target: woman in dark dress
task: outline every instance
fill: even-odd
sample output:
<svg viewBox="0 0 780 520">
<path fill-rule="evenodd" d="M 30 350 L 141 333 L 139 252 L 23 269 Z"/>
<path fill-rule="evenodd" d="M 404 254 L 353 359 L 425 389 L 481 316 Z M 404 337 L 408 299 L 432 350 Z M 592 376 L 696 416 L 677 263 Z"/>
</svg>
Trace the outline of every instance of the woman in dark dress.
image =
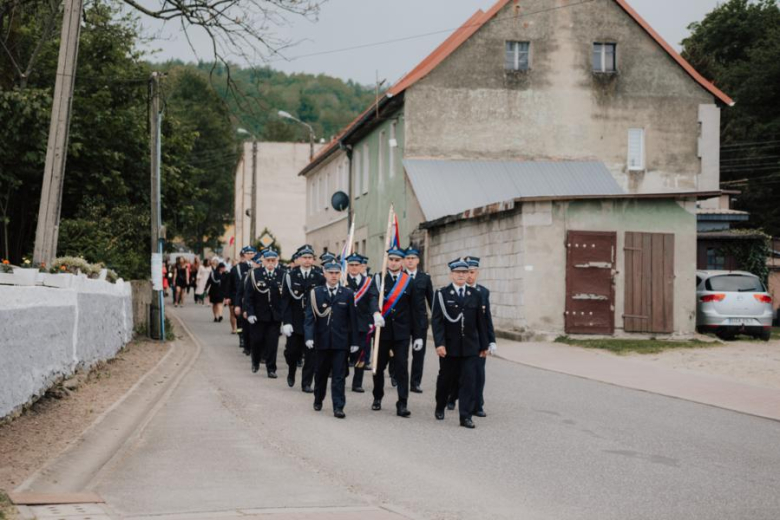
<svg viewBox="0 0 780 520">
<path fill-rule="evenodd" d="M 177 259 L 176 266 L 174 272 L 175 289 L 174 296 L 174 306 L 182 306 L 184 301 L 184 296 L 190 283 L 190 269 L 184 257 L 180 255 Z"/>
<path fill-rule="evenodd" d="M 227 276 L 224 262 L 214 266 L 218 262 L 215 258 L 212 263 L 212 269 L 207 282 L 205 291 L 209 294 L 209 299 L 211 303 L 214 317 L 214 322 L 221 322 L 223 319 L 223 303 L 227 286 Z"/>
</svg>

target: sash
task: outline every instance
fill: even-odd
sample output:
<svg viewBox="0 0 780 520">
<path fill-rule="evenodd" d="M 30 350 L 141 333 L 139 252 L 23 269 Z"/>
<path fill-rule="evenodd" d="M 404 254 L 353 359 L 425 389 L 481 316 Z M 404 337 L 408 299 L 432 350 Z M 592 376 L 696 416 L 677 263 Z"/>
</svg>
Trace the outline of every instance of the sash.
<svg viewBox="0 0 780 520">
<path fill-rule="evenodd" d="M 411 280 L 411 276 L 405 272 L 401 272 L 384 303 L 382 313 L 383 318 L 387 317 L 403 295 Z M 376 327 L 372 325 L 369 330 L 368 337 L 370 338 L 371 334 L 375 331 Z"/>
<path fill-rule="evenodd" d="M 357 306 L 359 302 L 368 291 L 372 282 L 371 278 L 366 276 L 364 282 L 358 291 L 354 294 L 355 306 Z"/>
</svg>

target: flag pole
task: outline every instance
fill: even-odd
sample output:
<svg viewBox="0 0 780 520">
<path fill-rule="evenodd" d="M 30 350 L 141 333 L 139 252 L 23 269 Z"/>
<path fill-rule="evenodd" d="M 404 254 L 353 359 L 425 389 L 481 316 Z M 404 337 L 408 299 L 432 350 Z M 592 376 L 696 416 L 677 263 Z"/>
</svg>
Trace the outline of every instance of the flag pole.
<svg viewBox="0 0 780 520">
<path fill-rule="evenodd" d="M 379 312 L 381 313 L 384 303 L 384 293 L 386 274 L 387 270 L 389 242 L 391 238 L 391 233 L 394 220 L 394 205 L 391 203 L 389 212 L 384 254 L 381 272 L 381 281 L 379 295 Z M 382 328 L 377 326 L 375 333 L 371 359 L 372 373 L 376 375 L 378 363 L 379 343 Z"/>
<path fill-rule="evenodd" d="M 342 260 L 341 258 L 342 265 L 346 265 L 347 261 L 346 258 L 352 254 L 353 250 L 352 251 L 353 244 L 355 224 L 355 218 L 354 215 L 352 221 L 346 244 L 342 252 Z M 347 276 L 346 269 L 342 267 L 341 280 L 341 284 L 346 286 Z"/>
</svg>

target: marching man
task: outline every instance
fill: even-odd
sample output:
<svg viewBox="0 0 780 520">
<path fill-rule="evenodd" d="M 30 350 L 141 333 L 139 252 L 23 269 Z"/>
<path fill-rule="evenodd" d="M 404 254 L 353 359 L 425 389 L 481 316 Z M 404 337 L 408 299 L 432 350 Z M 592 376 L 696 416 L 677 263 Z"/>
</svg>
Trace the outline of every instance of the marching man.
<svg viewBox="0 0 780 520">
<path fill-rule="evenodd" d="M 381 326 L 384 322 L 379 311 L 378 302 L 378 290 L 370 277 L 363 273 L 363 268 L 367 262 L 368 258 L 358 254 L 353 254 L 347 257 L 347 270 L 346 285 L 355 293 L 355 304 L 357 312 L 357 324 L 360 343 L 357 344 L 362 348 L 350 356 L 354 369 L 354 375 L 352 381 L 352 392 L 364 393 L 362 386 L 365 367 L 368 357 L 368 347 L 370 343 L 371 331 L 377 326 Z"/>
<path fill-rule="evenodd" d="M 265 360 L 268 378 L 277 379 L 277 367 L 276 362 L 281 320 L 281 298 L 283 278 L 283 273 L 278 267 L 278 253 L 271 249 L 267 249 L 258 255 L 256 262 L 262 262 L 262 266 L 251 271 L 248 278 L 244 292 L 244 305 L 247 316 L 247 321 L 250 325 L 251 351 L 252 372 L 256 373 L 259 369 L 261 358 Z"/>
<path fill-rule="evenodd" d="M 341 265 L 334 261 L 324 265 L 326 285 L 315 287 L 311 291 L 309 304 L 306 309 L 305 327 L 305 344 L 308 349 L 314 349 L 316 365 L 314 397 L 314 410 L 320 411 L 327 392 L 328 375 L 332 373 L 332 397 L 334 416 L 341 419 L 346 417 L 344 409 L 346 403 L 345 386 L 348 352 L 356 353 L 359 349 L 359 338 L 357 323 L 357 313 L 352 290 L 339 284 L 341 273 Z"/>
<path fill-rule="evenodd" d="M 440 359 L 440 369 L 437 382 L 435 418 L 443 421 L 449 393 L 458 377 L 459 379 L 459 401 L 460 425 L 470 429 L 475 427 L 471 416 L 476 407 L 477 383 L 477 374 L 480 357 L 486 357 L 488 349 L 487 327 L 482 309 L 482 298 L 479 292 L 467 285 L 469 265 L 464 259 L 460 258 L 449 263 L 453 283 L 435 292 L 432 319 L 432 330 L 437 354 Z"/>
</svg>

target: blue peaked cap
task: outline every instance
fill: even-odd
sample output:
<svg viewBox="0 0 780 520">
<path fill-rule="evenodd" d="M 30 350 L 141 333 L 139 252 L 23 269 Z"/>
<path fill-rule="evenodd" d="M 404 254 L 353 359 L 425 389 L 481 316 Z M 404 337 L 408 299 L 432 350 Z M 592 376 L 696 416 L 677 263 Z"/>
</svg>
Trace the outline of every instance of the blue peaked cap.
<svg viewBox="0 0 780 520">
<path fill-rule="evenodd" d="M 459 258 L 448 263 L 448 265 L 451 271 L 462 270 L 468 270 L 469 266 L 468 262 L 464 258 Z"/>
<path fill-rule="evenodd" d="M 469 267 L 473 267 L 478 268 L 480 267 L 480 258 L 478 257 L 470 256 L 465 258 L 466 262 L 468 263 Z"/>
<path fill-rule="evenodd" d="M 396 256 L 401 258 L 405 258 L 406 257 L 406 253 L 402 249 L 396 248 L 395 247 L 390 249 L 387 252 L 388 256 Z"/>
<path fill-rule="evenodd" d="M 417 248 L 410 246 L 405 251 L 407 257 L 410 256 L 414 256 L 418 257 L 420 256 L 420 252 Z"/>
<path fill-rule="evenodd" d="M 279 257 L 278 252 L 271 248 L 267 249 L 265 249 L 262 253 L 263 258 L 277 258 Z"/>
<path fill-rule="evenodd" d="M 341 271 L 342 267 L 340 263 L 334 261 L 330 261 L 324 265 L 324 270 L 327 271 Z"/>
<path fill-rule="evenodd" d="M 258 264 L 261 263 L 261 262 L 263 258 L 263 253 L 261 252 L 257 252 L 252 259 L 253 262 Z"/>
<path fill-rule="evenodd" d="M 368 264 L 369 257 L 362 255 L 357 255 L 360 256 L 360 260 L 362 264 Z"/>
<path fill-rule="evenodd" d="M 360 254 L 354 253 L 345 258 L 348 263 L 361 263 L 363 262 L 363 258 Z"/>
<path fill-rule="evenodd" d="M 297 255 L 300 256 L 307 254 L 315 255 L 314 254 L 314 250 L 312 246 L 307 244 L 306 244 L 302 246 L 297 250 Z"/>
<path fill-rule="evenodd" d="M 240 254 L 244 255 L 249 254 L 253 254 L 257 253 L 256 249 L 254 247 L 250 246 L 246 246 L 241 249 Z"/>
<path fill-rule="evenodd" d="M 332 253 L 328 252 L 324 252 L 320 257 L 320 260 L 325 264 L 326 264 L 336 259 L 336 256 Z"/>
</svg>

